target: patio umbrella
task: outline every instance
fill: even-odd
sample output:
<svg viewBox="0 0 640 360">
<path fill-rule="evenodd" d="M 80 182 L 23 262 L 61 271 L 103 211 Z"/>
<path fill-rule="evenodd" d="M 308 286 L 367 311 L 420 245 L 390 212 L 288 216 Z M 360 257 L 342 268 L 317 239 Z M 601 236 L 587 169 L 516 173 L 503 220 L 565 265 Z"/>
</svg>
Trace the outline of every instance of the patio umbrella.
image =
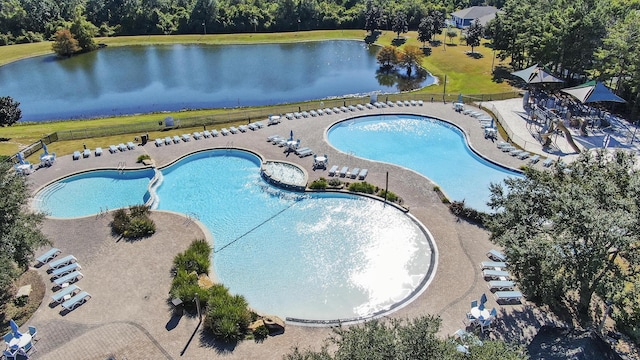
<svg viewBox="0 0 640 360">
<path fill-rule="evenodd" d="M 584 84 L 574 87 L 560 90 L 572 96 L 582 103 L 600 102 L 604 101 L 609 102 L 616 102 L 625 103 L 626 101 L 614 93 L 601 82 L 592 80 Z"/>
<path fill-rule="evenodd" d="M 294 137 L 293 130 L 291 130 L 290 133 L 290 140 L 292 141 Z"/>
<path fill-rule="evenodd" d="M 45 141 L 41 141 L 42 147 L 43 150 L 45 155 L 46 155 L 50 154 L 48 153 L 48 149 L 45 143 L 43 142 Z"/>
<path fill-rule="evenodd" d="M 25 164 L 25 161 L 23 152 L 18 152 L 17 154 L 17 158 L 20 164 Z"/>
<path fill-rule="evenodd" d="M 511 73 L 511 74 L 520 78 L 524 80 L 527 84 L 544 83 L 560 83 L 564 81 L 557 78 L 552 75 L 543 67 L 536 64 L 528 68 Z"/>
<path fill-rule="evenodd" d="M 10 321 L 10 325 L 13 335 L 13 336 L 17 338 L 22 336 L 22 333 L 20 333 L 18 326 L 12 318 Z"/>
</svg>

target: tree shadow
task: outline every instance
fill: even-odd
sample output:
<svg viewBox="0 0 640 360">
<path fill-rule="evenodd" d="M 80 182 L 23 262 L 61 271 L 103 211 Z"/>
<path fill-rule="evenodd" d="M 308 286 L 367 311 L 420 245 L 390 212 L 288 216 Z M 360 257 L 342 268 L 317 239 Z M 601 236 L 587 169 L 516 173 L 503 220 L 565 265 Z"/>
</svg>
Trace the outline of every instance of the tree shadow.
<svg viewBox="0 0 640 360">
<path fill-rule="evenodd" d="M 213 335 L 209 332 L 204 329 L 200 332 L 200 342 L 202 346 L 210 348 L 215 350 L 217 354 L 229 354 L 233 352 L 239 343 L 237 342 L 226 342 L 215 339 Z"/>
<path fill-rule="evenodd" d="M 422 47 L 421 49 L 424 55 L 426 56 L 430 56 L 432 53 L 432 47 Z"/>
<path fill-rule="evenodd" d="M 467 56 L 472 58 L 475 59 L 480 59 L 484 57 L 481 53 L 473 51 L 467 51 L 466 54 Z"/>
<path fill-rule="evenodd" d="M 459 45 L 455 43 L 448 43 L 446 44 L 445 45 L 445 46 L 450 47 L 456 47 Z"/>
<path fill-rule="evenodd" d="M 494 68 L 492 80 L 497 83 L 501 83 L 505 81 L 511 86 L 518 87 L 521 82 L 513 78 L 510 71 L 505 65 L 499 65 Z"/>
<path fill-rule="evenodd" d="M 430 40 L 429 43 L 431 47 L 437 47 L 441 45 L 442 45 L 442 41 L 440 40 L 434 39 L 436 40 Z"/>
<path fill-rule="evenodd" d="M 393 39 L 391 43 L 392 43 L 392 45 L 397 47 L 403 45 L 405 42 L 406 44 L 406 38 L 402 37 L 397 37 Z"/>
<path fill-rule="evenodd" d="M 366 35 L 364 39 L 364 40 L 366 44 L 370 44 L 375 43 L 378 39 L 381 33 L 379 30 L 377 30 L 373 32 Z"/>
</svg>

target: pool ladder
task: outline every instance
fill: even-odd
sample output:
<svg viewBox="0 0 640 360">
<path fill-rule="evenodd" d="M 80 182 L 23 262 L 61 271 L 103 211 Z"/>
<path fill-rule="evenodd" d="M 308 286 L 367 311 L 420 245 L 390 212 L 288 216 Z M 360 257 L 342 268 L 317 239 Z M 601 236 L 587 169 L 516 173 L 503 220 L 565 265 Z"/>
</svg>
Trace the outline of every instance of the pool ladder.
<svg viewBox="0 0 640 360">
<path fill-rule="evenodd" d="M 120 161 L 118 164 L 117 169 L 120 174 L 122 174 L 124 171 L 126 167 L 126 162 L 124 161 Z"/>
<path fill-rule="evenodd" d="M 184 215 L 186 215 L 186 218 L 184 222 L 184 225 L 187 226 L 193 223 L 194 219 L 198 221 L 200 220 L 198 215 L 194 212 L 188 212 Z"/>
</svg>

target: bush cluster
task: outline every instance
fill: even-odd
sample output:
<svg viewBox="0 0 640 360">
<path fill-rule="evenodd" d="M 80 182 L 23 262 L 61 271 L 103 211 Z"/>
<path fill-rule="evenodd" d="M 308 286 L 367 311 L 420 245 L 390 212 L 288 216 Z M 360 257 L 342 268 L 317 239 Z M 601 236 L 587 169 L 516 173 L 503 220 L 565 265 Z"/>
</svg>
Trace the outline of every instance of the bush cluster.
<svg viewBox="0 0 640 360">
<path fill-rule="evenodd" d="M 483 225 L 484 223 L 485 214 L 476 210 L 472 208 L 466 207 L 464 201 L 453 201 L 449 206 L 451 212 L 455 215 L 459 217 L 478 224 Z"/>
<path fill-rule="evenodd" d="M 358 182 L 352 183 L 348 186 L 348 190 L 354 192 L 358 192 L 370 194 L 375 194 L 378 189 L 377 187 L 364 181 L 362 182 Z"/>
<path fill-rule="evenodd" d="M 328 184 L 326 179 L 322 177 L 318 179 L 313 181 L 309 186 L 310 189 L 322 190 L 326 189 Z"/>
<path fill-rule="evenodd" d="M 151 158 L 149 154 L 143 154 L 139 156 L 138 157 L 136 162 L 138 163 L 142 163 L 145 159 L 146 160 L 152 159 Z"/>
<path fill-rule="evenodd" d="M 180 298 L 187 308 L 195 307 L 194 301 L 196 293 L 203 302 L 207 303 L 209 295 L 207 290 L 201 288 L 198 284 L 198 274 L 208 274 L 211 263 L 211 254 L 212 250 L 207 241 L 203 239 L 198 239 L 193 241 L 185 251 L 176 255 L 173 262 L 174 266 L 173 270 L 175 275 L 173 279 L 170 294 L 174 298 Z"/>
<path fill-rule="evenodd" d="M 128 239 L 135 239 L 150 236 L 154 234 L 156 230 L 155 223 L 149 217 L 149 207 L 142 205 L 135 205 L 137 206 L 132 206 L 128 209 L 119 209 L 114 212 L 114 217 L 111 224 L 113 232 Z"/>
<path fill-rule="evenodd" d="M 248 304 L 244 297 L 240 295 L 231 295 L 225 286 L 218 284 L 209 289 L 209 298 L 207 304 L 207 308 L 206 317 L 204 321 L 204 327 L 210 331 L 217 339 L 229 343 L 235 343 L 244 339 L 248 334 L 248 330 L 252 319 L 252 315 L 248 308 Z"/>
</svg>

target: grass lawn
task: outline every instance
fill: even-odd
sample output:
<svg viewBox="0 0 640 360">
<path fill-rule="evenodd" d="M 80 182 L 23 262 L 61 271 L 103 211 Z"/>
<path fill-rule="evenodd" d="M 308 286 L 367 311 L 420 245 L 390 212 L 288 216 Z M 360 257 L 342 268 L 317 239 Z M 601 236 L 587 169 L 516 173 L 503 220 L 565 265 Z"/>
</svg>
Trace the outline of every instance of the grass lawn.
<svg viewBox="0 0 640 360">
<path fill-rule="evenodd" d="M 423 59 L 423 66 L 439 79 L 439 83 L 416 91 L 419 93 L 442 94 L 445 89 L 444 79 L 446 74 L 446 94 L 484 94 L 508 92 L 514 90 L 508 83 L 496 83 L 492 78 L 492 66 L 506 66 L 497 59 L 492 63 L 492 50 L 484 44 L 474 49 L 480 56 L 472 57 L 465 54 L 472 49 L 455 41 L 451 45 L 448 41 L 447 45 L 440 44 L 431 48 L 431 54 Z M 98 38 L 96 42 L 114 46 L 189 43 L 206 44 L 227 44 L 306 41 L 334 39 L 350 39 L 363 40 L 367 34 L 364 30 L 333 30 L 331 31 L 314 31 L 279 33 L 188 35 L 165 35 Z M 136 115 L 97 119 L 24 124 L 4 128 L 0 128 L 0 154 L 9 155 L 15 153 L 25 146 L 38 140 L 44 135 L 57 131 L 72 130 L 154 121 L 167 116 L 195 116 L 220 113 L 226 111 L 221 109 L 213 109 L 174 113 Z M 27 57 L 52 54 L 50 42 L 41 43 L 0 46 L 0 66 Z M 88 147 L 102 146 L 131 140 L 132 136 L 119 135 L 111 138 L 91 139 L 84 141 Z M 82 140 L 75 141 L 57 142 L 53 147 L 60 156 L 82 148 Z M 383 31 L 375 42 L 380 45 L 391 45 L 396 35 L 390 31 Z M 402 46 L 408 45 L 423 46 L 416 40 L 418 32 L 410 32 L 403 35 L 406 40 Z M 438 35 L 440 41 L 444 40 L 443 35 Z M 11 96 L 11 94 L 2 94 L 2 96 Z"/>
</svg>

